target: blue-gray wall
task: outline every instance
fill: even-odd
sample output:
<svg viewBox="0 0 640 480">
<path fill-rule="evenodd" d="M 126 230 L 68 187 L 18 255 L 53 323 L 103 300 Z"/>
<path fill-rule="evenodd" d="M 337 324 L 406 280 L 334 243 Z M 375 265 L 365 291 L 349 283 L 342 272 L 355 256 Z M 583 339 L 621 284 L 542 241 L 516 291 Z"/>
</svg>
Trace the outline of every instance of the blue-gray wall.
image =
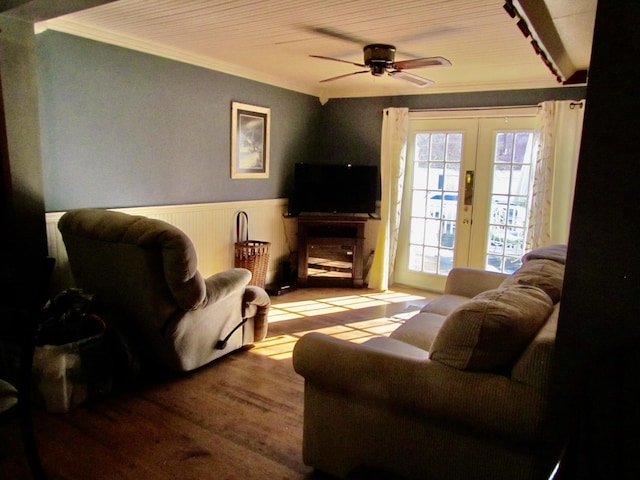
<svg viewBox="0 0 640 480">
<path fill-rule="evenodd" d="M 382 110 L 387 107 L 402 106 L 414 109 L 494 106 L 536 104 L 545 99 L 584 99 L 584 87 L 453 94 L 429 94 L 394 97 L 332 99 L 324 106 L 314 97 L 170 60 L 49 30 L 38 36 L 38 63 L 45 208 L 49 212 L 81 207 L 120 207 L 266 199 L 288 197 L 292 188 L 293 163 L 301 161 L 378 164 Z M 234 101 L 271 108 L 271 162 L 269 179 L 235 180 L 230 179 L 230 143 L 231 105 Z"/>
<path fill-rule="evenodd" d="M 546 100 L 579 100 L 584 99 L 586 89 L 582 87 L 560 87 L 549 89 L 523 90 L 445 94 L 428 94 L 404 96 L 339 99 L 332 99 L 323 107 L 322 120 L 324 136 L 328 141 L 323 144 L 324 158 L 369 164 L 373 162 L 378 163 L 381 137 L 382 109 L 389 107 L 407 107 L 411 109 L 435 109 L 535 105 Z"/>
<path fill-rule="evenodd" d="M 80 207 L 116 207 L 195 203 L 276 198 L 286 196 L 295 162 L 309 159 L 311 154 L 318 151 L 320 105 L 317 98 L 166 59 L 60 33 L 49 31 L 38 36 L 38 49 L 45 205 L 47 211 L 57 211 Z M 230 179 L 230 144 L 231 104 L 235 101 L 271 108 L 270 179 L 236 180 Z"/>
</svg>

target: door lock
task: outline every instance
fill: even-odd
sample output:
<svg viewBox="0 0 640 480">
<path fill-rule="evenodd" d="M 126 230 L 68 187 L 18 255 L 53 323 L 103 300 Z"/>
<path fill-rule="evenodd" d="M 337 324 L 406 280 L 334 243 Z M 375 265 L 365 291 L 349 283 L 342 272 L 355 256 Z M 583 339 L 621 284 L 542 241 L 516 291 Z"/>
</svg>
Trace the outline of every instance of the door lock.
<svg viewBox="0 0 640 480">
<path fill-rule="evenodd" d="M 473 205 L 474 181 L 474 171 L 468 169 L 465 176 L 464 199 L 464 205 L 470 206 Z"/>
</svg>

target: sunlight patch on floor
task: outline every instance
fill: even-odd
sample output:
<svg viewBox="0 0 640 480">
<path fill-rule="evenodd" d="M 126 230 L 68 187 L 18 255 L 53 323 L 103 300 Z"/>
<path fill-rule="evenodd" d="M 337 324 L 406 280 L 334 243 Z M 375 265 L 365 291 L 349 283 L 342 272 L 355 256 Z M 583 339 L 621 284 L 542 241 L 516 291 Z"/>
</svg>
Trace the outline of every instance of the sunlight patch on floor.
<svg viewBox="0 0 640 480">
<path fill-rule="evenodd" d="M 355 343 L 362 343 L 372 338 L 382 336 L 387 336 L 398 327 L 399 323 L 390 319 L 382 318 L 384 319 L 369 320 L 358 322 L 353 322 L 343 325 L 335 325 L 322 328 L 298 332 L 294 335 L 289 334 L 270 337 L 255 345 L 251 352 L 277 360 L 281 360 L 290 359 L 296 342 L 303 336 L 308 333 L 317 332 L 343 340 Z"/>
<path fill-rule="evenodd" d="M 296 342 L 304 335 L 311 332 L 317 332 L 340 339 L 356 343 L 362 343 L 374 337 L 387 336 L 396 329 L 399 325 L 412 316 L 421 308 L 421 304 L 410 305 L 404 310 L 389 317 L 367 318 L 360 320 L 351 320 L 343 324 L 334 324 L 308 330 L 297 331 L 293 334 L 276 335 L 268 338 L 257 344 L 251 351 L 260 355 L 279 360 L 291 359 L 292 353 Z M 426 297 L 398 292 L 386 292 L 370 293 L 275 304 L 271 306 L 269 313 L 269 323 L 323 315 L 333 314 L 389 304 L 416 301 L 424 301 Z"/>
<path fill-rule="evenodd" d="M 419 300 L 424 300 L 424 298 L 417 295 L 390 291 L 386 292 L 367 293 L 358 295 L 351 295 L 293 302 L 272 304 L 269 311 L 269 323 L 305 317 L 339 313 L 350 310 L 354 310 L 390 304 L 404 302 Z"/>
<path fill-rule="evenodd" d="M 291 359 L 293 348 L 299 337 L 291 335 L 279 335 L 274 337 L 269 337 L 257 344 L 255 346 L 251 351 L 252 353 L 256 353 L 263 356 L 278 360 Z"/>
</svg>

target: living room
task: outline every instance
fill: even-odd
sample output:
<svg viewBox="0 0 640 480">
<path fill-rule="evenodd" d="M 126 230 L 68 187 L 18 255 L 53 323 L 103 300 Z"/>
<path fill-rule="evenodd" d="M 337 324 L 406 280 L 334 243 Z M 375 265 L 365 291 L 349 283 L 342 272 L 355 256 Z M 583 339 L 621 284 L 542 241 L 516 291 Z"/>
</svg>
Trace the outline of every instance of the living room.
<svg viewBox="0 0 640 480">
<path fill-rule="evenodd" d="M 524 88 L 516 82 L 519 88 L 497 89 L 498 82 L 471 88 L 466 80 L 458 93 L 414 94 L 422 91 L 412 86 L 412 95 L 332 98 L 322 105 L 315 96 L 263 83 L 65 33 L 54 28 L 55 22 L 44 23 L 32 41 L 38 103 L 32 106 L 35 125 L 31 134 L 41 143 L 41 165 L 31 165 L 25 176 L 41 168 L 44 208 L 50 225 L 55 223 L 57 213 L 80 207 L 124 208 L 143 207 L 133 213 L 160 214 L 151 207 L 173 208 L 172 216 L 195 205 L 208 216 L 222 217 L 214 238 L 193 239 L 197 245 L 208 245 L 198 251 L 204 275 L 230 267 L 234 214 L 239 208 L 248 210 L 253 237 L 272 242 L 269 281 L 277 269 L 277 262 L 295 251 L 295 224 L 281 220 L 292 189 L 294 165 L 299 162 L 379 164 L 381 110 L 398 104 L 414 110 L 472 108 L 535 105 L 547 100 L 583 100 L 585 85 L 561 86 L 535 55 L 527 59 L 537 68 L 536 75 L 542 76 L 544 88 Z M 232 101 L 271 108 L 270 162 L 268 179 L 230 179 L 230 110 Z M 497 12 L 511 34 L 522 36 L 500 4 Z M 23 137 L 25 155 L 31 160 L 28 149 L 32 142 Z M 55 249 L 54 239 L 48 238 L 49 250 Z M 524 48 L 529 52 L 528 40 L 523 37 Z M 25 105 L 22 101 L 21 111 L 24 118 Z"/>
<path fill-rule="evenodd" d="M 31 172 L 43 171 L 42 189 L 35 188 L 44 212 L 58 212 L 83 206 L 124 207 L 135 205 L 174 205 L 235 202 L 247 206 L 255 229 L 251 233 L 271 240 L 270 224 L 281 226 L 285 203 L 278 200 L 287 197 L 294 163 L 312 158 L 367 158 L 375 162 L 379 152 L 380 111 L 387 106 L 402 104 L 414 108 L 451 108 L 535 104 L 543 100 L 584 98 L 589 93 L 585 87 L 562 87 L 539 90 L 519 90 L 391 97 L 332 99 L 323 107 L 314 97 L 227 75 L 48 30 L 38 36 L 38 71 L 44 80 L 38 86 L 42 91 L 42 119 L 49 126 L 41 132 L 44 161 Z M 271 173 L 269 179 L 233 181 L 229 177 L 229 108 L 232 101 L 271 106 L 273 118 Z M 231 262 L 230 254 L 218 265 L 213 255 L 204 262 L 205 272 L 218 270 Z M 290 248 L 285 233 L 279 233 L 280 246 L 274 257 L 288 256 Z M 262 205 L 252 212 L 246 201 L 267 202 L 273 216 L 262 216 Z M 225 249 L 233 242 L 233 228 L 227 220 Z M 42 232 L 45 226 L 38 219 L 38 225 L 28 233 Z M 627 262 L 612 260 L 610 264 L 623 267 Z M 211 152 L 217 152 L 214 171 Z M 162 153 L 167 150 L 172 151 L 171 160 Z M 39 245 L 47 242 L 38 233 Z M 577 217 L 586 222 L 587 213 Z M 196 110 L 192 105 L 205 105 Z"/>
</svg>

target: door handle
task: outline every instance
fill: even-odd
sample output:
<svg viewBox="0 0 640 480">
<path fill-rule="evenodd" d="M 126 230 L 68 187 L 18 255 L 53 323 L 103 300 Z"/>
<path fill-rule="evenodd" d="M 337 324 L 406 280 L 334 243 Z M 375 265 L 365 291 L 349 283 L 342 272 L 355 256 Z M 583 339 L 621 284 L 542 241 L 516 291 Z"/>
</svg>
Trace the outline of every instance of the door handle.
<svg viewBox="0 0 640 480">
<path fill-rule="evenodd" d="M 465 176 L 464 199 L 464 205 L 469 206 L 473 205 L 474 181 L 474 170 L 467 170 Z"/>
</svg>

